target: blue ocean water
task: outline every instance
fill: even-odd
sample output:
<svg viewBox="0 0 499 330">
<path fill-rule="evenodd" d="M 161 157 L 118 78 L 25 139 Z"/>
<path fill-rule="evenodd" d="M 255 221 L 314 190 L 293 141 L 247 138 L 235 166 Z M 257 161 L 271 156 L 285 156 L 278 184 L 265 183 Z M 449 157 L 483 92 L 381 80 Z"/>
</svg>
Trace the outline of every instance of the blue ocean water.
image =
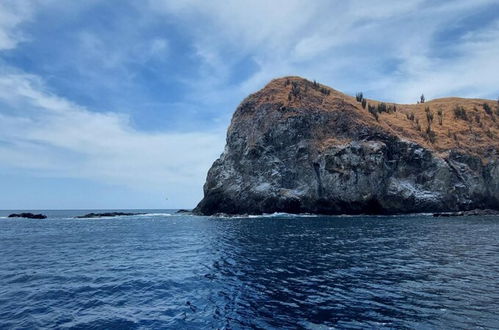
<svg viewBox="0 0 499 330">
<path fill-rule="evenodd" d="M 499 217 L 474 217 L 434 218 L 430 216 L 376 217 L 357 216 L 337 217 L 275 215 L 262 217 L 223 218 L 176 215 L 170 210 L 154 210 L 145 215 L 102 219 L 72 219 L 86 211 L 42 211 L 50 217 L 44 220 L 12 219 L 4 218 L 10 211 L 0 211 L 0 329 L 37 328 L 97 328 L 101 329 L 196 328 L 365 328 L 431 328 L 440 329 L 499 328 Z"/>
</svg>

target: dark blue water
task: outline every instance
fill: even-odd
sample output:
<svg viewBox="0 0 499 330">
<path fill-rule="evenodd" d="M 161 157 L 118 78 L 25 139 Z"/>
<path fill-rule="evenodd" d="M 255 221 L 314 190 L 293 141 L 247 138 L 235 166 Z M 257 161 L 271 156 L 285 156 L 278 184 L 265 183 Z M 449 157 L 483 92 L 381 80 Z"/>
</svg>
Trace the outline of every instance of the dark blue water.
<svg viewBox="0 0 499 330">
<path fill-rule="evenodd" d="M 70 219 L 71 215 L 86 213 L 82 211 L 51 211 L 47 220 L 0 219 L 0 328 L 95 328 L 118 329 L 153 328 L 303 328 L 320 329 L 324 327 L 351 328 L 499 328 L 499 217 L 436 218 L 425 216 L 390 217 L 303 217 L 281 216 L 249 218 L 220 218 L 168 215 L 169 211 L 154 211 L 159 214 L 108 219 Z"/>
</svg>

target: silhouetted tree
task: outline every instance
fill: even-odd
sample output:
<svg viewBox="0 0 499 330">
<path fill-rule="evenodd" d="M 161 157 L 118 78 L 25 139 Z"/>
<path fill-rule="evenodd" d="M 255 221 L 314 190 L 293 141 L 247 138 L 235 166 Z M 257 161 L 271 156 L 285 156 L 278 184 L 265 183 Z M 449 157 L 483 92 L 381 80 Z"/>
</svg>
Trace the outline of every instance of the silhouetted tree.
<svg viewBox="0 0 499 330">
<path fill-rule="evenodd" d="M 423 93 L 420 98 L 420 103 L 424 103 L 425 101 L 425 97 Z"/>
<path fill-rule="evenodd" d="M 358 102 L 362 102 L 363 98 L 363 94 L 364 93 L 360 92 L 356 94 L 356 99 Z"/>
</svg>

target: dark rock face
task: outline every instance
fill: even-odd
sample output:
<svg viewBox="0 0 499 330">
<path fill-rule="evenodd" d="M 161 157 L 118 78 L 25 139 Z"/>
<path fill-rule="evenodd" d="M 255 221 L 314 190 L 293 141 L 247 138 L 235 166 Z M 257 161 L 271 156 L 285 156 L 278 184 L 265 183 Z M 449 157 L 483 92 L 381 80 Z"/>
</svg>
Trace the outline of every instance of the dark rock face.
<svg viewBox="0 0 499 330">
<path fill-rule="evenodd" d="M 80 216 L 74 217 L 77 218 L 94 218 L 109 217 L 126 216 L 130 216 L 144 214 L 142 213 L 136 213 L 116 212 L 106 212 L 104 213 L 90 213 Z"/>
<path fill-rule="evenodd" d="M 41 214 L 25 213 L 22 213 L 18 214 L 11 214 L 7 217 L 12 218 L 19 217 L 23 218 L 36 219 L 44 219 L 48 216 Z"/>
<path fill-rule="evenodd" d="M 499 209 L 499 162 L 493 158 L 486 164 L 478 157 L 451 150 L 439 154 L 418 144 L 389 133 L 374 125 L 364 125 L 356 120 L 348 104 L 339 104 L 339 110 L 330 112 L 311 108 L 304 109 L 284 107 L 279 104 L 267 103 L 255 105 L 249 97 L 237 110 L 228 131 L 226 149 L 209 171 L 204 188 L 204 198 L 195 209 L 195 213 L 209 215 L 218 213 L 235 214 L 256 214 L 277 212 L 335 214 L 385 214 L 456 211 L 486 208 Z M 320 145 L 328 137 L 334 137 L 340 141 L 324 146 Z"/>
</svg>

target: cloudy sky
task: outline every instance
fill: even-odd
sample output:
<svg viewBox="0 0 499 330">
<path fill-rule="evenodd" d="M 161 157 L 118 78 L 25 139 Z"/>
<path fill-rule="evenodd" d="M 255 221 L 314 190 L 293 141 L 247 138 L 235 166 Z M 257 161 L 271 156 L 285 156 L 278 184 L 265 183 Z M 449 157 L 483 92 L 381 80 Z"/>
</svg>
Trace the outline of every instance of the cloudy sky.
<svg viewBox="0 0 499 330">
<path fill-rule="evenodd" d="M 0 0 L 0 209 L 135 208 L 191 208 L 202 198 L 202 187 L 208 168 L 223 150 L 226 127 L 235 108 L 246 95 L 257 90 L 275 76 L 298 75 L 321 82 L 349 94 L 361 91 L 369 97 L 388 101 L 413 103 L 422 92 L 428 99 L 446 96 L 497 98 L 499 91 L 499 0 L 455 0 L 441 1 L 407 0 L 338 1 L 276 0 L 233 1 L 155 0 L 128 1 L 124 0 Z"/>
</svg>

